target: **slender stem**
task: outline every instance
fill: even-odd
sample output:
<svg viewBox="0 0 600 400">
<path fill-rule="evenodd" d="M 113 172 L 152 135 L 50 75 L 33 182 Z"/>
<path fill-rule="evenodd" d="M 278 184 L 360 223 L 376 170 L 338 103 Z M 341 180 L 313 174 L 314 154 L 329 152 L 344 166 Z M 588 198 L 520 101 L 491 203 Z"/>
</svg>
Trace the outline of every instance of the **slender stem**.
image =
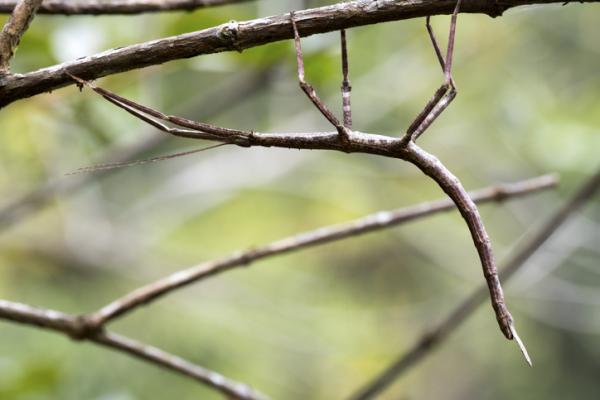
<svg viewBox="0 0 600 400">
<path fill-rule="evenodd" d="M 38 308 L 23 304 L 0 299 L 0 318 L 22 324 L 37 326 L 44 329 L 47 329 L 69 334 L 72 332 L 75 321 L 75 317 L 58 311 Z"/>
<path fill-rule="evenodd" d="M 93 0 L 45 0 L 37 13 L 43 14 L 74 15 L 135 14 L 171 11 L 192 11 L 197 9 L 246 2 L 252 0 L 167 0 L 159 1 L 137 0 L 113 0 L 109 1 Z M 0 0 L 0 13 L 6 13 L 11 12 L 17 2 L 16 0 Z"/>
<path fill-rule="evenodd" d="M 151 302 L 179 288 L 228 270 L 237 267 L 245 266 L 254 261 L 269 257 L 331 242 L 391 227 L 423 217 L 455 208 L 455 204 L 450 198 L 406 208 L 379 212 L 350 222 L 326 227 L 292 236 L 263 246 L 234 254 L 219 260 L 211 261 L 175 273 L 145 286 L 141 287 L 114 301 L 89 316 L 88 320 L 92 325 L 100 326 L 135 309 L 140 306 Z M 503 184 L 490 187 L 470 194 L 473 200 L 479 202 L 499 201 L 553 187 L 557 182 L 555 176 L 543 176 L 537 178 L 512 184 Z"/>
<path fill-rule="evenodd" d="M 84 320 L 78 317 L 53 310 L 34 307 L 24 304 L 0 300 L 0 319 L 8 320 L 27 325 L 36 326 L 44 329 L 56 331 L 78 340 L 88 340 L 95 343 L 138 358 L 155 365 L 192 378 L 221 393 L 232 399 L 241 400 L 262 400 L 267 398 L 243 384 L 231 380 L 218 373 L 209 370 L 157 348 L 114 333 L 102 331 L 92 332 L 85 329 Z"/>
<path fill-rule="evenodd" d="M 20 42 L 23 35 L 28 28 L 43 0 L 19 0 L 15 6 L 10 17 L 0 33 L 0 74 L 6 74 L 10 72 L 9 63 L 15 52 Z"/>
<path fill-rule="evenodd" d="M 223 394 L 229 399 L 242 400 L 266 400 L 268 397 L 256 391 L 244 384 L 233 381 L 216 372 L 207 369 L 192 363 L 184 359 L 150 345 L 144 344 L 124 336 L 109 332 L 102 332 L 93 336 L 90 340 L 96 343 L 115 350 L 132 356 L 189 377 L 210 387 L 217 390 Z"/>
<path fill-rule="evenodd" d="M 86 339 L 122 351 L 160 366 L 186 375 L 203 382 L 236 399 L 258 399 L 262 397 L 244 386 L 226 379 L 215 373 L 204 369 L 163 351 L 105 331 L 101 325 L 90 326 L 90 321 L 102 324 L 154 298 L 134 298 L 132 303 L 127 303 L 127 296 L 111 305 L 116 305 L 111 314 L 110 305 L 90 316 L 76 317 L 56 311 L 40 309 L 17 303 L 0 300 L 0 318 L 62 332 L 77 339 Z M 161 283 L 165 289 L 154 296 L 157 297 L 183 285 L 186 277 L 196 273 L 196 280 L 236 266 L 230 260 L 237 260 L 238 266 L 265 257 L 337 240 L 389 227 L 421 217 L 454 208 L 454 204 L 449 198 L 435 202 L 425 203 L 414 207 L 387 212 L 380 212 L 352 222 L 324 228 L 278 241 L 266 246 L 233 256 L 227 259 L 207 264 L 174 274 L 145 288 L 160 288 Z M 500 201 L 556 186 L 555 176 L 543 176 L 537 178 L 512 184 L 503 184 L 480 190 L 470 195 L 477 202 Z"/>
<path fill-rule="evenodd" d="M 367 383 L 348 399 L 354 400 L 365 400 L 375 398 L 400 377 L 446 340 L 487 298 L 487 290 L 486 286 L 481 286 L 468 297 L 435 327 L 425 332 L 417 342 L 408 350 L 402 354 L 387 368 Z M 542 226 L 529 236 L 508 259 L 501 269 L 500 278 L 506 283 L 515 273 L 524 266 L 527 260 L 541 248 L 552 235 L 561 228 L 567 220 L 587 203 L 600 190 L 600 169 L 598 169 L 563 206 L 558 209 Z"/>
</svg>

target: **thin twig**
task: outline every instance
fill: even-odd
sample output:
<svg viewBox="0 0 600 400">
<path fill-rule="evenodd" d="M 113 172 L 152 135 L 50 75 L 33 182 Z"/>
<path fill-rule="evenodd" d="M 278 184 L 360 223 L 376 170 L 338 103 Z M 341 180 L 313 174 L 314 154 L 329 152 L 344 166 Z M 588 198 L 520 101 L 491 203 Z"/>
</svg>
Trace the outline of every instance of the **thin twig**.
<svg viewBox="0 0 600 400">
<path fill-rule="evenodd" d="M 425 332 L 414 346 L 400 356 L 387 368 L 367 383 L 353 395 L 348 398 L 354 400 L 365 400 L 374 398 L 388 387 L 404 373 L 419 362 L 453 333 L 485 300 L 487 296 L 486 286 L 482 286 L 466 299 L 435 327 Z M 556 211 L 545 224 L 520 245 L 518 250 L 514 252 L 504 264 L 500 276 L 503 282 L 508 281 L 545 242 L 578 210 L 592 198 L 600 187 L 600 169 L 584 183 L 571 199 Z"/>
<path fill-rule="evenodd" d="M 242 384 L 231 380 L 222 375 L 199 366 L 181 358 L 157 348 L 111 332 L 99 331 L 94 333 L 86 332 L 81 319 L 75 316 L 63 313 L 59 311 L 34 307 L 25 304 L 12 302 L 0 299 L 0 318 L 22 324 L 36 326 L 44 329 L 56 331 L 78 340 L 87 340 L 143 360 L 155 365 L 192 378 L 221 393 L 232 399 L 241 400 L 263 400 L 267 397 Z"/>
<path fill-rule="evenodd" d="M 43 0 L 19 0 L 14 8 L 10 17 L 0 33 L 0 74 L 6 74 L 10 71 L 9 63 L 17 48 L 23 35 L 29 26 Z"/>
<path fill-rule="evenodd" d="M 386 228 L 436 213 L 452 209 L 455 205 L 451 200 L 445 199 L 408 208 L 385 212 L 379 212 L 351 222 L 323 228 L 277 241 L 266 246 L 248 251 L 219 261 L 208 263 L 176 273 L 153 284 L 142 288 L 110 304 L 94 314 L 78 317 L 52 310 L 36 308 L 22 304 L 0 300 L 0 318 L 60 332 L 77 339 L 91 341 L 148 361 L 154 364 L 191 377 L 237 399 L 260 399 L 262 395 L 253 392 L 245 386 L 231 381 L 214 372 L 205 369 L 158 349 L 106 331 L 103 326 L 107 322 L 194 280 L 198 280 L 259 259 L 330 242 Z M 482 189 L 471 194 L 473 200 L 479 202 L 502 201 L 554 187 L 558 181 L 554 175 L 548 175 L 510 184 L 502 184 Z M 145 288 L 147 297 L 140 297 Z M 226 264 L 232 259 L 238 262 Z"/>
<path fill-rule="evenodd" d="M 45 0 L 37 13 L 44 14 L 75 15 L 133 14 L 150 13 L 170 11 L 192 11 L 197 9 L 246 2 L 252 0 L 165 0 L 159 1 L 137 0 L 79 0 L 75 1 L 71 0 Z M 0 0 L 0 13 L 7 13 L 11 12 L 17 2 L 16 0 Z"/>
<path fill-rule="evenodd" d="M 57 311 L 47 309 L 43 309 L 19 303 L 12 302 L 4 300 L 0 300 L 0 318 L 23 324 L 37 326 L 41 328 L 52 330 L 71 335 L 75 331 L 74 327 L 76 318 L 70 315 Z"/>
<path fill-rule="evenodd" d="M 18 100 L 54 90 L 72 84 L 73 80 L 67 75 L 66 71 L 85 79 L 89 80 L 112 74 L 159 64 L 169 61 L 225 51 L 237 51 L 274 42 L 294 38 L 289 14 L 234 23 L 230 23 L 199 31 L 119 48 L 17 76 L 7 76 L 0 80 L 0 108 Z M 295 20 L 303 36 L 389 21 L 452 13 L 455 6 L 455 1 L 423 0 L 405 1 L 367 1 L 359 0 L 299 11 L 295 15 Z M 461 12 L 486 14 L 492 16 L 499 16 L 504 11 L 510 8 L 529 4 L 540 4 L 553 3 L 553 0 L 503 0 L 502 2 L 492 1 L 469 1 L 461 6 Z M 586 0 L 586 2 L 596 2 L 600 0 Z"/>
<path fill-rule="evenodd" d="M 237 400 L 266 400 L 269 398 L 263 394 L 258 392 L 246 385 L 232 380 L 216 372 L 204 368 L 172 354 L 150 345 L 144 344 L 124 336 L 109 332 L 103 332 L 93 336 L 90 340 L 94 342 L 110 348 L 120 352 L 126 353 L 134 357 L 168 369 L 189 377 L 206 385 L 226 395 L 228 399 Z"/>
<path fill-rule="evenodd" d="M 135 290 L 95 312 L 85 318 L 91 326 L 100 327 L 108 322 L 179 288 L 236 267 L 246 266 L 252 262 L 269 257 L 331 242 L 383 229 L 454 208 L 454 203 L 448 198 L 411 207 L 389 211 L 381 211 L 350 222 L 326 227 L 285 238 L 260 247 L 237 253 L 219 260 L 211 261 L 178 272 Z M 481 202 L 500 201 L 554 187 L 558 181 L 554 175 L 547 175 L 511 184 L 500 184 L 471 193 L 472 201 Z"/>
</svg>

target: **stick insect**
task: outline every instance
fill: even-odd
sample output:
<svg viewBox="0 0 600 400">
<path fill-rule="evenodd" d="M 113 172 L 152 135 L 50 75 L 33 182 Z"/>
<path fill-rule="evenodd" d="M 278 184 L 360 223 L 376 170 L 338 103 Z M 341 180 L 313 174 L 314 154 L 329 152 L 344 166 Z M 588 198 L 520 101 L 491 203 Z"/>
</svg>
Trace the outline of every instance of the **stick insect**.
<svg viewBox="0 0 600 400">
<path fill-rule="evenodd" d="M 516 341 L 527 362 L 531 365 L 530 357 L 515 328 L 513 319 L 505 304 L 503 292 L 498 276 L 495 260 L 489 238 L 476 207 L 458 179 L 434 156 L 417 146 L 416 141 L 457 96 L 456 85 L 451 75 L 457 18 L 462 0 L 458 0 L 451 17 L 446 54 L 444 58 L 430 23 L 430 18 L 426 17 L 426 29 L 444 76 L 444 81 L 400 138 L 352 130 L 351 100 L 346 35 L 345 30 L 341 30 L 342 88 L 343 121 L 339 120 L 318 96 L 314 88 L 306 81 L 299 29 L 302 20 L 292 12 L 290 16 L 297 61 L 297 75 L 300 88 L 319 111 L 336 130 L 331 132 L 295 133 L 267 133 L 225 128 L 166 114 L 130 100 L 97 86 L 66 71 L 81 87 L 87 86 L 110 102 L 143 121 L 162 131 L 175 136 L 220 142 L 220 145 L 237 145 L 243 147 L 253 146 L 332 150 L 373 154 L 402 159 L 415 165 L 426 175 L 433 179 L 455 203 L 469 229 L 480 259 L 484 276 L 488 286 L 491 301 L 500 329 L 507 339 Z M 177 126 L 171 128 L 167 123 Z"/>
</svg>

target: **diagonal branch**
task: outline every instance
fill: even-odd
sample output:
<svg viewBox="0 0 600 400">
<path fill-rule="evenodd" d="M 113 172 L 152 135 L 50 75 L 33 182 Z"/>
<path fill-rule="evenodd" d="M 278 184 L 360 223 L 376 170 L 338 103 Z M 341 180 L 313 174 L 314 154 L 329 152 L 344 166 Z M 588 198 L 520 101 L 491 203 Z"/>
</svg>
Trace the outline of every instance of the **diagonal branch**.
<svg viewBox="0 0 600 400">
<path fill-rule="evenodd" d="M 482 286 L 475 291 L 456 308 L 441 322 L 435 327 L 424 333 L 414 346 L 400 356 L 387 368 L 367 383 L 348 399 L 355 400 L 364 400 L 373 399 L 388 387 L 403 374 L 429 354 L 446 339 L 485 301 L 487 293 L 486 287 Z M 509 280 L 525 263 L 567 220 L 593 197 L 600 188 L 600 169 L 587 180 L 566 204 L 557 210 L 543 226 L 526 241 L 520 247 L 506 262 L 501 270 L 501 277 L 503 281 Z"/>
<path fill-rule="evenodd" d="M 85 317 L 92 329 L 97 329 L 112 320 L 136 309 L 182 287 L 234 268 L 244 266 L 258 260 L 363 234 L 383 229 L 454 208 L 455 204 L 449 198 L 407 208 L 378 212 L 350 222 L 326 227 L 292 236 L 263 246 L 250 249 L 244 252 L 240 252 L 218 260 L 208 262 L 180 271 L 147 285 L 137 289 L 105 306 L 98 311 Z M 502 184 L 483 189 L 471 194 L 473 201 L 480 202 L 501 201 L 505 199 L 523 195 L 554 187 L 558 181 L 554 175 L 547 175 L 511 184 Z"/>
<path fill-rule="evenodd" d="M 137 0 L 112 0 L 108 1 L 90 0 L 80 0 L 76 1 L 68 0 L 45 0 L 37 13 L 44 14 L 81 15 L 81 14 L 92 15 L 117 14 L 135 14 L 171 11 L 192 11 L 197 9 L 246 2 L 252 0 L 165 0 L 159 1 Z M 18 0 L 0 0 L 0 13 L 8 13 L 12 11 Z"/>
<path fill-rule="evenodd" d="M 293 28 L 288 14 L 240 22 L 234 22 L 203 30 L 110 50 L 76 60 L 21 75 L 9 76 L 0 79 L 0 108 L 18 100 L 73 84 L 73 80 L 67 75 L 66 71 L 87 80 L 126 71 L 164 63 L 169 61 L 225 51 L 238 51 L 274 42 L 293 38 Z M 452 0 L 425 0 L 403 1 L 385 0 L 371 1 L 357 0 L 327 6 L 299 11 L 295 13 L 295 21 L 304 36 L 390 21 L 452 13 L 456 2 Z M 486 14 L 492 16 L 500 16 L 504 10 L 523 5 L 555 3 L 555 0 L 476 0 L 466 2 L 461 7 L 461 12 Z M 600 0 L 581 0 L 587 2 L 598 3 Z"/>
<path fill-rule="evenodd" d="M 157 348 L 114 333 L 101 331 L 89 334 L 84 331 L 84 326 L 80 318 L 54 310 L 37 308 L 24 304 L 0 300 L 0 318 L 22 324 L 34 326 L 64 334 L 78 340 L 88 340 L 102 346 L 127 354 L 155 365 L 189 377 L 227 396 L 231 399 L 242 400 L 257 400 L 266 399 L 266 397 L 243 384 L 231 380 L 215 372 L 211 371 Z"/>
<path fill-rule="evenodd" d="M 14 9 L 10 17 L 0 33 L 0 74 L 5 74 L 9 73 L 9 63 L 17 48 L 23 35 L 29 26 L 43 0 L 19 0 Z"/>
<path fill-rule="evenodd" d="M 331 226 L 291 237 L 217 261 L 203 264 L 174 274 L 133 292 L 101 309 L 96 313 L 79 317 L 52 310 L 35 308 L 27 305 L 0 300 L 0 318 L 59 332 L 79 340 L 87 340 L 128 354 L 195 379 L 235 399 L 255 400 L 265 398 L 244 385 L 229 380 L 220 375 L 156 348 L 104 330 L 104 324 L 134 309 L 178 288 L 197 280 L 264 258 L 330 242 L 390 227 L 422 217 L 452 209 L 455 205 L 449 198 L 408 208 L 385 212 L 379 212 L 348 223 Z M 548 175 L 510 184 L 502 184 L 479 190 L 471 195 L 474 201 L 480 202 L 501 201 L 554 187 L 558 181 L 554 175 Z"/>
</svg>

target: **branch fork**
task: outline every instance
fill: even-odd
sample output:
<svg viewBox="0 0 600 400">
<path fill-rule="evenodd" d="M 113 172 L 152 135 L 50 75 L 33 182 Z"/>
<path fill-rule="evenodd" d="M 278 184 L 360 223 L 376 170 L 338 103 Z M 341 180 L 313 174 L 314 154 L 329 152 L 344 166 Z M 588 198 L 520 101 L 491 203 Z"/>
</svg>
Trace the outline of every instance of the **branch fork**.
<svg viewBox="0 0 600 400">
<path fill-rule="evenodd" d="M 266 398 L 243 384 L 234 382 L 214 372 L 203 368 L 159 349 L 110 332 L 106 328 L 107 324 L 123 316 L 184 286 L 229 270 L 236 267 L 242 267 L 262 259 L 340 240 L 384 229 L 454 208 L 455 204 L 449 198 L 402 209 L 378 212 L 349 222 L 321 228 L 279 240 L 266 245 L 249 249 L 218 260 L 211 261 L 174 273 L 155 282 L 139 288 L 92 313 L 76 316 L 63 313 L 59 311 L 36 308 L 29 305 L 0 300 L 0 319 L 16 322 L 62 333 L 78 341 L 85 340 L 120 351 L 199 381 L 233 399 L 242 400 L 257 400 Z M 554 187 L 558 179 L 551 174 L 516 183 L 497 185 L 471 193 L 471 197 L 478 202 L 502 201 Z M 436 339 L 432 334 L 432 343 Z"/>
</svg>

